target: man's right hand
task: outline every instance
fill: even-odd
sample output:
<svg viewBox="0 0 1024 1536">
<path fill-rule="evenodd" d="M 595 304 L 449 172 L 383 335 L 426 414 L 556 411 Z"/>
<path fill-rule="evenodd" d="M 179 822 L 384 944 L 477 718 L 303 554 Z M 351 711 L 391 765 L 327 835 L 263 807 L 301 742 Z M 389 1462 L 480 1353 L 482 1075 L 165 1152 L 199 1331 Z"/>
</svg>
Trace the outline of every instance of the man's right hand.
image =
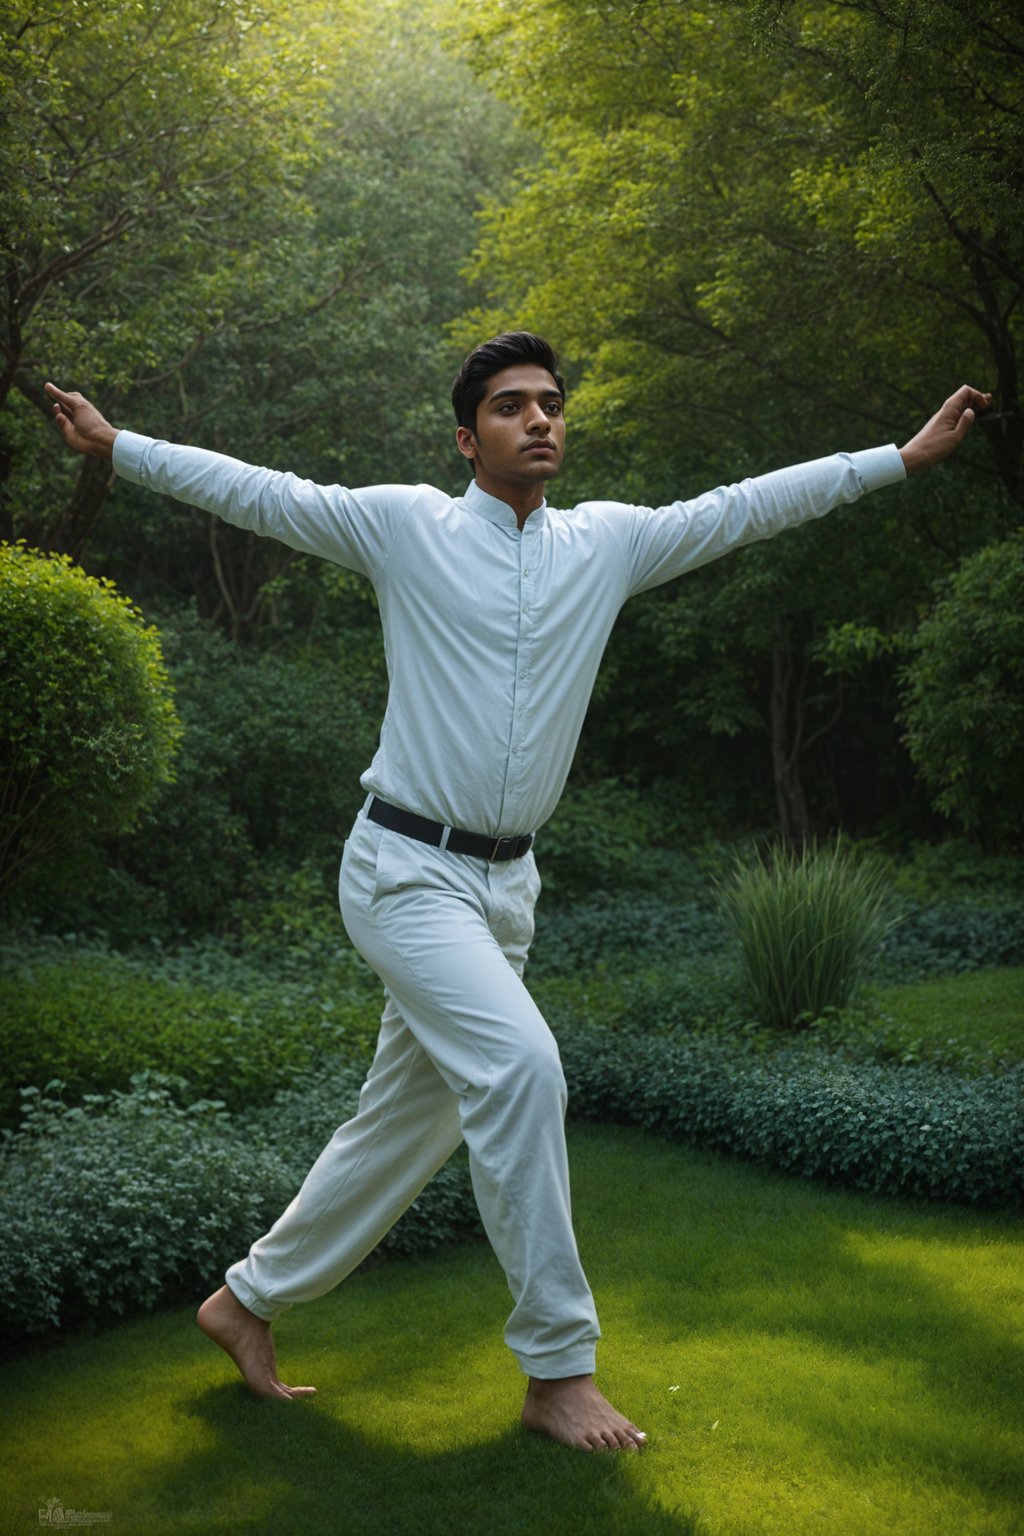
<svg viewBox="0 0 1024 1536">
<path fill-rule="evenodd" d="M 54 414 L 56 423 L 69 447 L 78 453 L 109 459 L 112 455 L 113 444 L 118 432 L 84 396 L 77 392 L 64 392 L 51 383 L 46 383 L 45 389 L 54 401 Z"/>
</svg>

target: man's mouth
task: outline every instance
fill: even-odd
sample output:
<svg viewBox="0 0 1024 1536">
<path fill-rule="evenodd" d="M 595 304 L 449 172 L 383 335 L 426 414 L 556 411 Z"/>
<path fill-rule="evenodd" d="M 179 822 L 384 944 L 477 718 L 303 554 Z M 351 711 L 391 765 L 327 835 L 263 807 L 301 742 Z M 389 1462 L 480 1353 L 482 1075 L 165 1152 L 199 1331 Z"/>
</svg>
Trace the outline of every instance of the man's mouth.
<svg viewBox="0 0 1024 1536">
<path fill-rule="evenodd" d="M 522 451 L 528 453 L 538 453 L 553 454 L 555 450 L 553 444 L 547 440 L 540 442 L 532 442 L 524 446 Z"/>
</svg>

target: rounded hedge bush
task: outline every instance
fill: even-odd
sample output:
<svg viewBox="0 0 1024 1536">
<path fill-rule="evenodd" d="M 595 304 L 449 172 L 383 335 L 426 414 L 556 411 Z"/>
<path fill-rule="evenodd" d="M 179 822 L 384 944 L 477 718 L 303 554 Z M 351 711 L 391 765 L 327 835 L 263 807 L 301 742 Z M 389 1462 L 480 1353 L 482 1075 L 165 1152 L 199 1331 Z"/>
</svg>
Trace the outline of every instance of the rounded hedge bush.
<svg viewBox="0 0 1024 1536">
<path fill-rule="evenodd" d="M 51 866 L 80 841 L 128 829 L 168 777 L 180 730 L 156 630 L 146 625 L 139 610 L 108 581 L 90 577 L 62 554 L 44 554 L 22 544 L 0 543 L 0 896 L 8 892 L 45 859 Z"/>
<path fill-rule="evenodd" d="M 990 846 L 1016 847 L 1024 834 L 1024 530 L 998 544 L 987 547 L 963 562 L 915 633 L 912 659 L 903 673 L 906 744 L 937 809 Z"/>
</svg>

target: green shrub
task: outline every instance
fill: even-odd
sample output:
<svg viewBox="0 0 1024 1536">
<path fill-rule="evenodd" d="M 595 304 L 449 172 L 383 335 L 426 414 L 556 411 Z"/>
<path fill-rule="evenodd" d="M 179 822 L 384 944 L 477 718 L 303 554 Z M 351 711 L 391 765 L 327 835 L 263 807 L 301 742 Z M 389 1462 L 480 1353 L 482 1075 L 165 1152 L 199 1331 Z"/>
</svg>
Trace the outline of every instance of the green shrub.
<svg viewBox="0 0 1024 1536">
<path fill-rule="evenodd" d="M 215 1286 L 227 1255 L 238 1258 L 294 1194 L 294 1173 L 270 1146 L 250 1146 L 217 1103 L 197 1102 L 185 1109 L 175 1103 L 166 1085 L 138 1083 L 131 1092 L 65 1109 L 57 1099 L 30 1094 L 22 1131 L 8 1138 L 4 1159 L 3 1218 L 6 1239 L 0 1254 L 0 1324 L 10 1342 L 95 1318 L 112 1317 Z"/>
<path fill-rule="evenodd" d="M 315 856 L 337 866 L 348 827 L 364 796 L 358 780 L 375 751 L 384 687 L 374 656 L 314 652 L 298 655 L 262 652 L 229 642 L 219 631 L 186 612 L 164 626 L 165 647 L 185 730 L 175 783 L 162 793 L 137 833 L 117 850 L 120 865 L 142 889 L 159 889 L 178 928 L 222 931 L 231 926 L 240 895 L 263 878 L 265 864 L 295 866 Z"/>
<path fill-rule="evenodd" d="M 180 732 L 156 631 L 146 627 L 138 610 L 107 581 L 90 578 L 63 555 L 45 555 L 21 545 L 0 544 L 0 895 L 11 891 L 44 862 L 52 878 L 68 851 L 84 841 L 131 828 L 170 775 L 172 758 Z"/>
<path fill-rule="evenodd" d="M 638 853 L 651 836 L 653 819 L 646 799 L 612 778 L 590 783 L 570 782 L 553 816 L 537 836 L 537 858 L 547 890 L 562 897 L 572 893 L 583 894 L 596 890 L 613 889 L 632 878 Z"/>
<path fill-rule="evenodd" d="M 706 1037 L 689 1041 L 634 1038 L 625 1050 L 620 1037 L 594 1030 L 575 1033 L 562 1042 L 562 1058 L 568 1080 L 570 1113 L 587 1119 L 624 1121 L 673 1137 L 728 1151 L 807 1177 L 820 1178 L 866 1191 L 1015 1209 L 1024 1204 L 1024 1066 L 968 1078 L 936 1068 L 910 1068 L 851 1061 L 810 1044 L 768 1054 Z"/>
<path fill-rule="evenodd" d="M 6 1136 L 0 1214 L 6 1239 L 0 1249 L 0 1329 L 9 1347 L 63 1327 L 102 1322 L 187 1297 L 200 1300 L 282 1211 L 332 1132 L 355 1109 L 361 1073 L 341 1064 L 298 1082 L 262 1114 L 236 1120 L 218 1102 L 179 1103 L 190 1096 L 182 1080 L 139 1077 L 127 1093 L 93 1097 L 75 1109 L 49 1094 L 28 1093 L 22 1130 Z M 466 1164 L 457 1158 L 438 1174 L 382 1245 L 382 1250 L 408 1256 L 479 1230 Z"/>
<path fill-rule="evenodd" d="M 721 951 L 729 938 L 721 916 L 705 903 L 691 900 L 675 901 L 663 893 L 629 890 L 611 893 L 599 892 L 585 900 L 566 905 L 540 904 L 529 966 L 530 977 L 590 968 L 604 963 L 629 970 L 651 963 L 685 962 Z"/>
<path fill-rule="evenodd" d="M 1024 834 L 1024 532 L 1019 531 L 1000 544 L 988 546 L 963 562 L 914 636 L 914 657 L 903 672 L 906 743 L 936 808 L 983 842 L 993 846 L 1017 846 Z"/>
<path fill-rule="evenodd" d="M 0 1092 L 0 1124 L 11 1124 L 18 1112 L 18 1090 L 61 1078 L 70 1097 L 127 1089 L 135 1073 L 150 1070 L 187 1077 L 197 1096 L 221 1099 L 232 1109 L 269 1103 L 280 1087 L 323 1060 L 345 1052 L 365 1063 L 378 1029 L 379 1001 L 373 980 L 354 982 L 348 953 L 333 975 L 326 965 L 313 969 L 301 982 L 269 978 L 241 962 L 231 965 L 215 950 L 193 953 L 177 962 L 161 960 L 158 952 L 134 958 L 52 941 L 21 949 L 0 974 L 0 1056 L 4 1062 Z"/>
<path fill-rule="evenodd" d="M 901 923 L 884 937 L 873 971 L 879 981 L 913 981 L 934 975 L 959 973 L 1024 963 L 1024 904 L 1007 902 L 999 906 L 969 901 L 931 905 L 903 904 Z"/>
<path fill-rule="evenodd" d="M 827 848 L 808 847 L 801 851 L 779 848 L 750 862 L 737 860 L 730 874 L 721 879 L 718 889 L 721 909 L 739 945 L 745 975 L 756 1017 L 767 1027 L 790 1029 L 846 1005 L 868 962 L 896 920 L 894 902 L 880 871 L 864 861 L 855 863 L 837 843 Z"/>
<path fill-rule="evenodd" d="M 187 610 L 164 620 L 160 633 L 184 729 L 173 782 L 163 788 L 136 828 L 106 849 L 108 868 L 91 870 L 71 900 L 55 897 L 33 903 L 33 915 L 47 930 L 102 933 L 118 945 L 139 944 L 153 937 L 168 945 L 196 933 L 234 934 L 249 904 L 262 902 L 270 889 L 300 867 L 317 866 L 337 916 L 336 876 L 344 839 L 364 795 L 358 780 L 374 753 L 386 686 L 375 639 L 335 637 L 310 650 L 267 651 L 230 642 L 218 629 Z"/>
</svg>

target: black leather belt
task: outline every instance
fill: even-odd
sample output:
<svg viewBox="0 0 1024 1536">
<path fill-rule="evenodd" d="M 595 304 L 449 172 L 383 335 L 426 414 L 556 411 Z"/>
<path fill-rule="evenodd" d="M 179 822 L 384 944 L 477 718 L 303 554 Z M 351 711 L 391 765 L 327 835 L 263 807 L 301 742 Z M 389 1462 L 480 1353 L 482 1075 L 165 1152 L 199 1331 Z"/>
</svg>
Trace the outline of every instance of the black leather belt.
<svg viewBox="0 0 1024 1536">
<path fill-rule="evenodd" d="M 374 796 L 367 809 L 369 819 L 384 827 L 436 847 L 444 846 L 448 851 L 484 858 L 491 862 L 504 862 L 522 857 L 530 850 L 533 840 L 532 834 L 518 837 L 493 837 L 452 828 L 444 842 L 445 825 L 394 806 Z"/>
</svg>

